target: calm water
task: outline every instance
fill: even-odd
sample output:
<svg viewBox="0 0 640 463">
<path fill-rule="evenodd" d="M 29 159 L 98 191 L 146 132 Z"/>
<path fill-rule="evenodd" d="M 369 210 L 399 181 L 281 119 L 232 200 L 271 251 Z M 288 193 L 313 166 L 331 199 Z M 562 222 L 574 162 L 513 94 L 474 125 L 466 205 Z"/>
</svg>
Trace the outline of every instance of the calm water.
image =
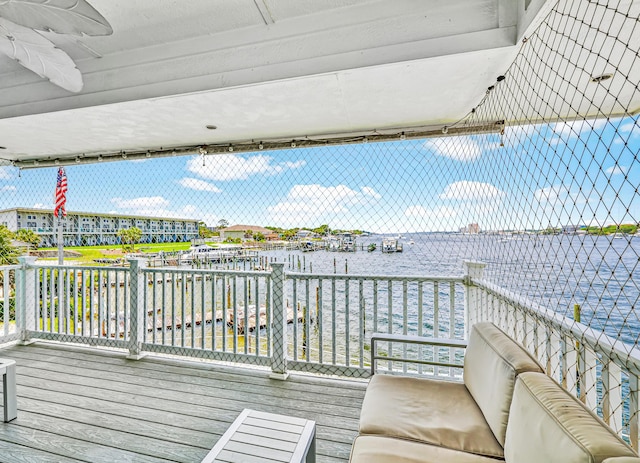
<svg viewBox="0 0 640 463">
<path fill-rule="evenodd" d="M 405 252 L 389 254 L 380 252 L 382 236 L 361 237 L 358 241 L 359 250 L 354 253 L 319 251 L 303 253 L 299 251 L 275 251 L 263 253 L 261 257 L 285 262 L 287 271 L 306 273 L 393 276 L 461 276 L 465 259 L 486 262 L 485 275 L 487 279 L 517 294 L 526 295 L 532 300 L 565 316 L 573 317 L 573 304 L 581 305 L 582 323 L 631 344 L 637 343 L 640 332 L 640 323 L 636 309 L 640 295 L 640 238 L 624 238 L 564 235 L 558 236 L 514 236 L 434 234 L 406 234 L 402 240 Z M 156 274 L 157 284 L 148 288 L 147 305 L 155 310 L 164 308 L 166 314 L 190 312 L 192 307 L 204 307 L 209 311 L 221 309 L 223 298 L 229 298 L 229 292 L 236 294 L 237 305 L 255 305 L 255 300 L 246 301 L 242 279 L 230 288 L 227 281 L 217 279 L 215 291 L 210 280 L 181 281 L 168 270 L 166 277 L 175 284 L 162 285 L 162 273 Z M 374 291 L 371 280 L 364 283 L 364 302 L 367 333 L 377 330 L 386 331 L 392 322 L 394 332 L 402 332 L 405 322 L 402 282 L 394 283 L 390 291 L 387 282 L 381 282 Z M 352 280 L 348 287 L 344 282 L 337 282 L 335 289 L 335 299 L 338 309 L 337 326 L 353 335 L 359 332 L 360 303 L 358 281 Z M 434 324 L 432 309 L 434 302 L 433 285 L 425 285 L 423 299 L 423 324 L 418 326 L 418 284 L 410 283 L 407 288 L 408 312 L 406 323 L 410 332 L 428 334 Z M 312 280 L 308 295 L 306 285 L 300 282 L 295 295 L 291 285 L 287 286 L 286 302 L 289 307 L 301 305 L 315 309 L 318 280 Z M 438 289 L 439 305 L 442 311 L 441 329 L 445 329 L 449 310 L 449 285 L 441 284 Z M 324 324 L 333 316 L 330 282 L 325 282 L 322 294 Z M 463 292 L 460 284 L 456 286 L 454 299 L 457 315 L 456 330 L 461 330 Z M 261 277 L 258 284 L 258 306 L 265 305 L 265 280 Z M 124 291 L 114 285 L 112 297 L 124 307 Z M 373 252 L 365 251 L 369 243 L 376 243 L 379 248 Z M 249 264 L 241 263 L 239 267 L 249 269 Z"/>
<path fill-rule="evenodd" d="M 640 296 L 640 237 L 628 237 L 573 235 L 542 236 L 536 235 L 471 235 L 422 233 L 402 235 L 403 253 L 384 254 L 380 250 L 383 236 L 377 235 L 358 238 L 358 252 L 346 253 L 322 251 L 308 252 L 275 251 L 264 254 L 286 263 L 287 270 L 320 273 L 421 276 L 428 275 L 462 275 L 464 260 L 477 260 L 487 264 L 485 276 L 499 285 L 519 294 L 525 294 L 535 301 L 564 315 L 573 317 L 573 304 L 581 305 L 582 322 L 626 342 L 636 343 L 640 332 L 640 322 L 636 309 Z M 377 251 L 367 252 L 366 248 L 369 243 L 376 243 Z"/>
</svg>

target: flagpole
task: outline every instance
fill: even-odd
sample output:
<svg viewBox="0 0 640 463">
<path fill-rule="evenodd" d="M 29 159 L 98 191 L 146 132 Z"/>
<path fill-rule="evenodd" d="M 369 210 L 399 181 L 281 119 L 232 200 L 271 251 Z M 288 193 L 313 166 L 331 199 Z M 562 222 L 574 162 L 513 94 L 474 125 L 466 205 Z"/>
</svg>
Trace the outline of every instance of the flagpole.
<svg viewBox="0 0 640 463">
<path fill-rule="evenodd" d="M 64 265 L 64 254 L 63 247 L 64 243 L 63 238 L 63 219 L 66 215 L 65 205 L 66 201 L 67 185 L 67 179 L 63 168 L 61 166 L 58 170 L 56 186 L 54 197 L 54 216 L 58 218 L 58 231 L 57 235 L 58 253 L 58 265 Z"/>
<path fill-rule="evenodd" d="M 58 264 L 63 266 L 64 262 L 63 239 L 63 233 L 62 214 L 59 214 L 58 221 L 58 231 L 57 235 L 58 251 Z"/>
</svg>

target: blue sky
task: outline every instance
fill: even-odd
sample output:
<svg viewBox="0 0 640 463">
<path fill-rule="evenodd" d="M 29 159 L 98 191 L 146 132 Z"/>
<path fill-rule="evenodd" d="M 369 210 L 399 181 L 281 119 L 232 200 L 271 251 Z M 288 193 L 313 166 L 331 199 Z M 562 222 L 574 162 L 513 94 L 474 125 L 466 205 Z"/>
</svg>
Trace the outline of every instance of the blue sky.
<svg viewBox="0 0 640 463">
<path fill-rule="evenodd" d="M 509 229 L 542 228 L 548 225 L 629 223 L 640 220 L 638 195 L 640 132 L 636 118 L 506 128 L 502 148 L 499 134 L 390 142 L 254 153 L 180 157 L 67 166 L 69 185 L 67 210 L 76 211 L 198 218 L 213 226 L 221 219 L 235 223 L 289 227 L 328 224 L 333 228 L 359 228 L 381 233 L 454 230 L 476 221 L 482 229 Z M 29 207 L 52 209 L 56 172 L 54 168 L 23 170 L 0 167 L 0 208 Z"/>
</svg>

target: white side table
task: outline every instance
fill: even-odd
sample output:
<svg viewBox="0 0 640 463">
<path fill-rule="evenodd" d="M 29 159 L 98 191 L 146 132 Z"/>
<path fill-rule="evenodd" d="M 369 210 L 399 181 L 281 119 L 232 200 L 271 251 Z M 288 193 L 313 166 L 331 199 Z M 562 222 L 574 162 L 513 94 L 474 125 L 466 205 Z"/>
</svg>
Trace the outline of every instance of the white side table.
<svg viewBox="0 0 640 463">
<path fill-rule="evenodd" d="M 16 381 L 16 366 L 14 360 L 0 358 L 0 375 L 2 375 L 3 381 L 3 400 L 4 422 L 9 422 L 17 417 Z"/>
<path fill-rule="evenodd" d="M 219 461 L 245 463 L 270 461 L 303 463 L 316 463 L 315 422 L 308 420 L 287 416 L 244 409 L 242 412 L 203 460 L 202 463 L 211 463 Z"/>
</svg>

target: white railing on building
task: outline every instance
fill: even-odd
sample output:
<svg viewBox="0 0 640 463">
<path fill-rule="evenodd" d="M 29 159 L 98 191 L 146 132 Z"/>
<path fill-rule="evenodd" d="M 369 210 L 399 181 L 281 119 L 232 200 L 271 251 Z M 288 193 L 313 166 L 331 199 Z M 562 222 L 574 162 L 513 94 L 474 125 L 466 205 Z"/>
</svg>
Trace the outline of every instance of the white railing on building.
<svg viewBox="0 0 640 463">
<path fill-rule="evenodd" d="M 521 296 L 482 279 L 484 264 L 475 264 L 474 273 L 467 280 L 469 322 L 490 321 L 496 324 L 535 355 L 548 374 L 561 384 L 608 424 L 614 430 L 628 440 L 634 448 L 638 450 L 640 408 L 639 395 L 640 361 L 640 350 L 616 340 L 577 321 L 561 315 Z"/>
<path fill-rule="evenodd" d="M 463 339 L 465 335 L 462 277 L 376 276 L 324 274 L 287 273 L 286 280 L 285 309 L 290 321 L 294 316 L 301 322 L 292 324 L 292 335 L 287 347 L 290 369 L 356 376 L 369 376 L 370 367 L 370 337 L 374 333 L 412 334 L 422 336 Z M 415 348 L 415 352 L 402 352 L 403 356 L 411 354 L 425 356 L 428 351 L 420 352 Z M 403 364 L 402 369 L 407 372 L 408 364 Z M 387 370 L 398 365 L 387 365 Z"/>
<path fill-rule="evenodd" d="M 445 338 L 466 339 L 470 324 L 486 320 L 494 322 L 533 353 L 550 374 L 638 449 L 640 352 L 587 327 L 483 279 L 484 263 L 465 262 L 463 277 L 409 277 L 294 273 L 284 271 L 284 264 L 272 262 L 266 271 L 247 271 L 173 268 L 148 268 L 144 259 L 130 259 L 128 268 L 36 265 L 34 257 L 23 257 L 19 266 L 0 267 L 1 281 L 0 343 L 19 340 L 45 339 L 127 349 L 133 359 L 150 352 L 270 366 L 274 377 L 284 378 L 292 370 L 360 377 L 369 376 L 370 336 L 375 332 Z M 459 377 L 459 370 L 427 365 L 433 359 L 446 363 L 458 363 L 453 348 L 389 347 L 386 353 L 382 342 L 377 354 L 421 360 L 415 367 L 402 363 L 378 361 L 378 370 Z"/>
<path fill-rule="evenodd" d="M 0 340 L 7 342 L 20 339 L 21 333 L 19 329 L 21 322 L 20 318 L 21 312 L 16 309 L 17 300 L 16 295 L 12 293 L 11 289 L 12 283 L 15 279 L 19 266 L 0 266 Z M 20 290 L 16 285 L 16 291 Z"/>
</svg>

